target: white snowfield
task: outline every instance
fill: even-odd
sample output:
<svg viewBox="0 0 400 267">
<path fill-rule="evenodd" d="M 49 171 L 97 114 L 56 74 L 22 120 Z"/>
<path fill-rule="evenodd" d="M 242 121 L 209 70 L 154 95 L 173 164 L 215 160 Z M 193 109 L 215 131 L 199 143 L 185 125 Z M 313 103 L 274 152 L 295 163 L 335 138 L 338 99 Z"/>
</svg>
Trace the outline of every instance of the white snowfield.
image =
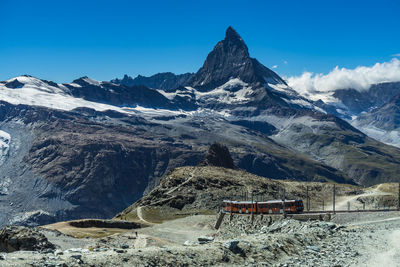
<svg viewBox="0 0 400 267">
<path fill-rule="evenodd" d="M 230 80 L 221 86 L 218 87 L 211 91 L 207 92 L 199 92 L 192 88 L 194 91 L 197 99 L 208 101 L 212 100 L 216 102 L 223 103 L 238 103 L 248 101 L 250 97 L 254 92 L 251 86 L 237 78 Z M 242 88 L 236 91 L 232 89 L 236 88 Z"/>
<path fill-rule="evenodd" d="M 0 83 L 0 100 L 16 105 L 21 104 L 45 107 L 49 108 L 69 111 L 81 107 L 85 107 L 94 109 L 98 111 L 112 110 L 128 114 L 135 114 L 150 113 L 147 115 L 168 115 L 182 113 L 178 111 L 172 111 L 160 109 L 151 109 L 138 106 L 134 107 L 121 107 L 89 101 L 71 96 L 68 92 L 68 88 L 62 84 L 57 84 L 57 87 L 48 84 L 34 77 L 26 76 L 18 76 L 5 82 L 12 82 L 16 80 L 24 85 L 20 88 L 9 88 L 5 86 L 5 83 Z M 90 84 L 101 86 L 101 82 L 96 81 L 89 78 L 84 78 L 83 80 Z M 68 84 L 75 87 L 81 87 L 80 85 L 73 83 Z"/>
<path fill-rule="evenodd" d="M 16 105 L 21 104 L 36 106 L 41 106 L 54 109 L 67 110 L 71 110 L 80 107 L 85 107 L 92 108 L 99 111 L 110 110 L 115 110 L 120 111 L 120 108 L 110 105 L 103 104 L 84 100 L 84 99 L 73 97 L 67 93 L 67 88 L 61 84 L 56 87 L 50 85 L 38 79 L 33 77 L 20 76 L 9 80 L 6 82 L 11 82 L 15 80 L 23 84 L 23 87 L 14 89 L 6 87 L 5 85 L 0 83 L 0 100 Z"/>
</svg>

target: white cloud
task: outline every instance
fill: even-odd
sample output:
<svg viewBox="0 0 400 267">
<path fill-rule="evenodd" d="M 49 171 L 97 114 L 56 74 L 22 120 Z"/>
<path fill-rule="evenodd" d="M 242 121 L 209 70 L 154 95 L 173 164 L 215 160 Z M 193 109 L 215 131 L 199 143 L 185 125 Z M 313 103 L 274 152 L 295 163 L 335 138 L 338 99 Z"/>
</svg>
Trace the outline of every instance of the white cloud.
<svg viewBox="0 0 400 267">
<path fill-rule="evenodd" d="M 385 82 L 393 82 L 400 81 L 400 60 L 394 57 L 390 62 L 377 63 L 371 67 L 359 66 L 354 69 L 349 69 L 336 67 L 329 73 L 325 75 L 323 74 L 316 74 L 309 72 L 305 72 L 300 76 L 296 76 L 287 78 L 288 83 L 290 86 L 301 94 L 305 94 L 320 91 L 320 92 L 333 91 L 339 89 L 353 88 L 360 91 L 367 90 L 373 84 Z"/>
<path fill-rule="evenodd" d="M 400 57 L 400 53 L 398 53 L 396 54 L 391 55 L 394 57 Z"/>
<path fill-rule="evenodd" d="M 274 65 L 273 67 L 272 65 L 272 69 L 274 69 L 278 68 L 278 65 Z"/>
</svg>

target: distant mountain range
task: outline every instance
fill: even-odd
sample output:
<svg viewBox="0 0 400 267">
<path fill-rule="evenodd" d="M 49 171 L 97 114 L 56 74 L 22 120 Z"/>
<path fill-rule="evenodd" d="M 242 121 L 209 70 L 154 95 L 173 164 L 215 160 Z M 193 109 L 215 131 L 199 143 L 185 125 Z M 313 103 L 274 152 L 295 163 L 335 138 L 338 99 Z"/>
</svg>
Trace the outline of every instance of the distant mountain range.
<svg viewBox="0 0 400 267">
<path fill-rule="evenodd" d="M 131 76 L 126 75 L 121 79 L 117 79 L 111 80 L 112 83 L 117 84 L 128 86 L 133 86 L 138 85 L 145 86 L 151 88 L 161 89 L 167 91 L 171 90 L 175 90 L 180 87 L 188 84 L 188 81 L 195 75 L 192 73 L 188 73 L 177 75 L 170 72 L 163 73 L 159 73 L 154 75 L 150 77 L 147 77 L 139 75 L 135 78 L 129 77 Z"/>
<path fill-rule="evenodd" d="M 322 100 L 306 98 L 295 91 L 280 76 L 251 57 L 244 41 L 234 29 L 229 26 L 223 40 L 217 43 L 198 72 L 179 75 L 162 73 L 147 77 L 139 76 L 134 79 L 127 76 L 106 83 L 83 77 L 69 83 L 59 84 L 26 75 L 0 82 L 0 218 L 0 225 L 12 223 L 32 225 L 82 217 L 111 217 L 128 206 L 159 183 L 160 178 L 177 166 L 198 165 L 211 143 L 220 142 L 228 147 L 237 166 L 254 174 L 270 178 L 309 181 L 328 181 L 369 185 L 382 182 L 399 181 L 400 163 L 400 149 L 377 141 L 367 135 L 370 128 L 396 132 L 398 128 L 398 83 L 375 84 L 364 94 L 349 88 L 320 95 Z"/>
</svg>

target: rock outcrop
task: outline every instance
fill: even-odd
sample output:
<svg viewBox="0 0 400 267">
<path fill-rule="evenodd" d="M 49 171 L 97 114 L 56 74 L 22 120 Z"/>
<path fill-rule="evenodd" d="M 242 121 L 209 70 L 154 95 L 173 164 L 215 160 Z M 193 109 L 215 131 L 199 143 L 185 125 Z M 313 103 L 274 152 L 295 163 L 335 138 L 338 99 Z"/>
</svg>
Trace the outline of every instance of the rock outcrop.
<svg viewBox="0 0 400 267">
<path fill-rule="evenodd" d="M 0 252 L 11 252 L 23 250 L 26 251 L 32 251 L 53 250 L 55 249 L 55 245 L 49 242 L 47 238 L 35 228 L 30 228 L 19 226 L 7 226 L 0 230 Z"/>
<path fill-rule="evenodd" d="M 206 156 L 205 160 L 200 163 L 199 166 L 211 166 L 227 168 L 231 169 L 235 169 L 236 167 L 231 156 L 229 151 L 227 147 L 223 145 L 218 143 L 213 143 L 210 147 Z"/>
</svg>

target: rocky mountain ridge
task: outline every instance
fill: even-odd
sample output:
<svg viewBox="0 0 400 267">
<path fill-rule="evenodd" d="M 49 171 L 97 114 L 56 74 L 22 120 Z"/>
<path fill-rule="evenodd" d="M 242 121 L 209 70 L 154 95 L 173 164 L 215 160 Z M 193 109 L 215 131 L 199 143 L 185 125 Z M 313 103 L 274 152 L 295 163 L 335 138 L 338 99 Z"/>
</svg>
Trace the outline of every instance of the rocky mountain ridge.
<svg viewBox="0 0 400 267">
<path fill-rule="evenodd" d="M 125 74 L 122 79 L 118 79 L 118 78 L 111 80 L 111 83 L 123 85 L 130 87 L 135 85 L 140 86 L 144 86 L 155 89 L 161 89 L 167 91 L 173 91 L 182 86 L 186 86 L 189 80 L 193 77 L 194 73 L 188 73 L 175 75 L 174 73 L 168 72 L 160 73 L 147 77 L 139 75 L 137 77 L 133 78 Z"/>
</svg>

